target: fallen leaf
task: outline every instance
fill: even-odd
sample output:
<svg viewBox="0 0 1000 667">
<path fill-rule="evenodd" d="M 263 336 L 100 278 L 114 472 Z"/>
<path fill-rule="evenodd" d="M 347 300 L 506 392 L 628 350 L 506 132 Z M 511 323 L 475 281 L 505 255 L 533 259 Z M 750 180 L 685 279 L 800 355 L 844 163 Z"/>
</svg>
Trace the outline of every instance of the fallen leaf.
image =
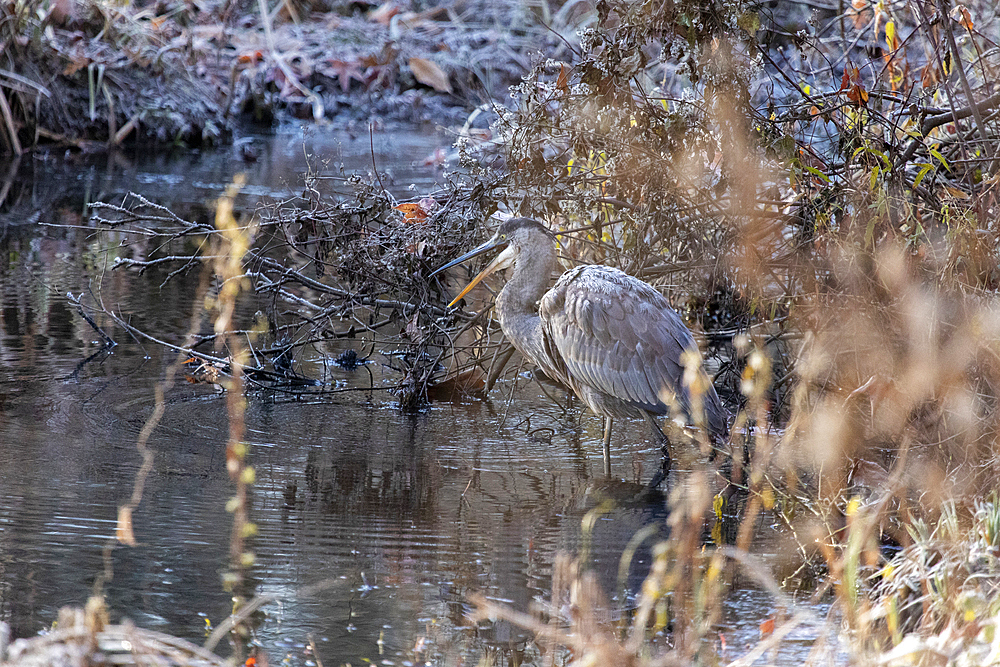
<svg viewBox="0 0 1000 667">
<path fill-rule="evenodd" d="M 69 64 L 63 71 L 63 76 L 70 77 L 80 70 L 88 66 L 92 62 L 90 58 L 81 55 L 77 55 L 72 58 Z"/>
<path fill-rule="evenodd" d="M 952 197 L 958 199 L 969 199 L 970 195 L 962 190 L 949 186 L 945 186 L 944 188 L 947 193 Z"/>
<path fill-rule="evenodd" d="M 762 637 L 766 637 L 771 635 L 774 631 L 775 627 L 775 619 L 772 617 L 760 623 L 759 628 L 760 633 Z"/>
<path fill-rule="evenodd" d="M 76 3 L 69 0 L 55 0 L 51 5 L 51 17 L 54 22 L 59 25 L 65 25 L 77 21 Z"/>
<path fill-rule="evenodd" d="M 440 92 L 452 93 L 452 88 L 448 76 L 441 68 L 433 62 L 426 59 L 413 57 L 409 59 L 408 63 L 417 81 L 423 84 L 431 87 Z"/>
<path fill-rule="evenodd" d="M 318 69 L 323 73 L 338 79 L 342 91 L 346 93 L 350 87 L 350 83 L 352 79 L 356 80 L 364 84 L 367 84 L 362 70 L 358 61 L 345 61 L 337 59 L 332 59 L 327 62 L 327 67 L 320 66 Z"/>
<path fill-rule="evenodd" d="M 388 26 L 393 16 L 400 13 L 401 8 L 397 3 L 390 0 L 384 3 L 374 10 L 368 16 L 368 20 Z"/>
</svg>

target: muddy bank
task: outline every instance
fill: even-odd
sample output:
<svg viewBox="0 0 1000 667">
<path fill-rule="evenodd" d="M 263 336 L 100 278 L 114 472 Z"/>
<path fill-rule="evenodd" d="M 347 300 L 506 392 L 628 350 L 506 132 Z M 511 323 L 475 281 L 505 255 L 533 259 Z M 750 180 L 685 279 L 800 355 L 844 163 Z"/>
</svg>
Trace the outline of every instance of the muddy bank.
<svg viewBox="0 0 1000 667">
<path fill-rule="evenodd" d="M 559 35 L 545 28 L 540 18 L 519 3 L 475 0 L 431 7 L 392 1 L 379 6 L 358 2 L 306 4 L 289 1 L 263 12 L 264 3 L 159 2 L 122 7 L 86 0 L 63 0 L 53 3 L 2 4 L 0 30 L 0 86 L 0 152 L 17 154 L 44 145 L 72 146 L 89 151 L 129 143 L 181 143 L 191 146 L 224 143 L 244 126 L 267 127 L 290 117 L 362 127 L 370 120 L 389 122 L 463 124 L 477 107 L 506 99 L 508 90 L 531 66 L 532 60 L 567 48 Z"/>
</svg>

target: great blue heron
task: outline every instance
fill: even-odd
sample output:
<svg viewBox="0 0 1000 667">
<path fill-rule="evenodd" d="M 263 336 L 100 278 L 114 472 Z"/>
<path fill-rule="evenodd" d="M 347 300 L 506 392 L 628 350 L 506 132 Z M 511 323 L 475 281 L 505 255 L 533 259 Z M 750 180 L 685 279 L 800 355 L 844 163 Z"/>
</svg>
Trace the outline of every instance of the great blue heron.
<svg viewBox="0 0 1000 667">
<path fill-rule="evenodd" d="M 503 332 L 520 353 L 550 378 L 570 388 L 595 413 L 604 417 L 605 470 L 609 471 L 611 422 L 615 418 L 646 417 L 665 453 L 663 470 L 669 470 L 670 456 L 666 440 L 653 415 L 680 414 L 692 419 L 690 393 L 684 381 L 685 367 L 683 355 L 688 351 L 698 363 L 698 373 L 702 373 L 698 348 L 691 333 L 663 295 L 648 284 L 617 269 L 598 265 L 582 265 L 565 272 L 549 290 L 550 277 L 557 265 L 555 236 L 544 226 L 531 218 L 514 218 L 503 222 L 490 240 L 436 270 L 431 276 L 495 248 L 506 247 L 448 306 L 455 304 L 487 275 L 513 264 L 513 271 L 496 300 L 496 309 Z M 705 382 L 701 394 L 703 425 L 714 442 L 723 440 L 728 432 L 727 414 L 710 382 Z M 662 479 L 662 471 L 655 478 L 654 486 Z"/>
</svg>

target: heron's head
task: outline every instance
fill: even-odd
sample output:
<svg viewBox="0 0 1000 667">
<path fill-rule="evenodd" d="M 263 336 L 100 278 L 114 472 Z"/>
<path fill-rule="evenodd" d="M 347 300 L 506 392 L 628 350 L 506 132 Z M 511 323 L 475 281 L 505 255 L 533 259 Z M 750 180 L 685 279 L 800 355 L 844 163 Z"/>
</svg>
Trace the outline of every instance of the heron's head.
<svg viewBox="0 0 1000 667">
<path fill-rule="evenodd" d="M 529 218 L 512 218 L 503 222 L 491 238 L 479 246 L 446 264 L 433 272 L 432 276 L 472 258 L 498 248 L 503 248 L 502 252 L 495 258 L 449 303 L 449 307 L 455 304 L 483 279 L 493 273 L 513 265 L 518 257 L 523 252 L 555 242 L 555 237 L 549 230 L 536 220 Z"/>
</svg>

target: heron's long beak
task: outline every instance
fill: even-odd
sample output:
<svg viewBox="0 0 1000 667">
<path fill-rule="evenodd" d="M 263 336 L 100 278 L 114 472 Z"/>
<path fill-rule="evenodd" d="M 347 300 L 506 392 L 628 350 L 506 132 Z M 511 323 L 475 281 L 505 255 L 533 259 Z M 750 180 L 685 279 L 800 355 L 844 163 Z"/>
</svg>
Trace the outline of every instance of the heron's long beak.
<svg viewBox="0 0 1000 667">
<path fill-rule="evenodd" d="M 461 299 L 486 277 L 498 270 L 507 268 L 512 264 L 515 254 L 514 250 L 509 246 L 495 258 L 447 305 L 451 307 Z M 448 263 L 436 270 L 429 275 L 433 276 L 450 268 L 503 245 L 506 241 L 500 241 L 496 235 L 479 246 Z"/>
</svg>

